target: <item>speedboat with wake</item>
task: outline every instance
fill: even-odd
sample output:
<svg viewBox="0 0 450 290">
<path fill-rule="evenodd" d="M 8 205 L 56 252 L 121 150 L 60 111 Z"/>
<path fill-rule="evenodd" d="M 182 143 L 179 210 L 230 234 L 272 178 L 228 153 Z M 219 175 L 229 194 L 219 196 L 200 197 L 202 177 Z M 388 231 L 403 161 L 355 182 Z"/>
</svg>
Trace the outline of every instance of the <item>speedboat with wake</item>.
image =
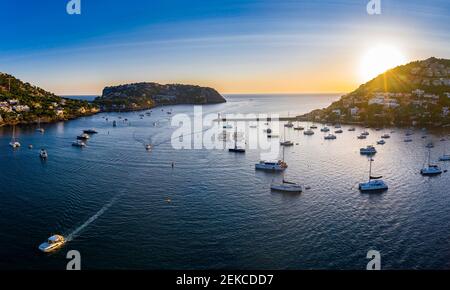
<svg viewBox="0 0 450 290">
<path fill-rule="evenodd" d="M 66 242 L 65 238 L 63 236 L 59 235 L 53 235 L 45 242 L 40 245 L 39 246 L 39 250 L 41 250 L 43 252 L 48 253 L 56 250 L 62 247 Z"/>
</svg>

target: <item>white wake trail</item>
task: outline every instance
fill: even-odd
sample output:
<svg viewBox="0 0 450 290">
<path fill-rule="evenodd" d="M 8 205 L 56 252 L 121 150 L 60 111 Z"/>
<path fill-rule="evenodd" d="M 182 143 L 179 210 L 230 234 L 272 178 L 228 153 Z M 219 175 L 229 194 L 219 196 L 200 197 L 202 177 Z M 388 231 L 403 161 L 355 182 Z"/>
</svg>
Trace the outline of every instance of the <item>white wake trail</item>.
<svg viewBox="0 0 450 290">
<path fill-rule="evenodd" d="M 91 217 L 85 222 L 69 234 L 66 237 L 66 241 L 71 241 L 84 229 L 97 219 L 109 209 L 117 200 L 122 194 L 120 194 L 112 199 L 111 201 L 104 206 L 95 214 Z"/>
</svg>

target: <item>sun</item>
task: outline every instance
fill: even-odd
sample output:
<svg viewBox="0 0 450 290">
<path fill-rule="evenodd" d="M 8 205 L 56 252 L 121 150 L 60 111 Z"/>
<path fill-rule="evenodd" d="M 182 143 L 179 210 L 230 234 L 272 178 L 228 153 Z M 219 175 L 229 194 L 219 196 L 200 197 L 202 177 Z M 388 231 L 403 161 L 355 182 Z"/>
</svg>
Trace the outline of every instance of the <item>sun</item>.
<svg viewBox="0 0 450 290">
<path fill-rule="evenodd" d="M 362 81 L 366 82 L 372 79 L 385 71 L 400 65 L 404 64 L 406 60 L 405 56 L 396 48 L 392 46 L 384 45 L 380 45 L 370 48 L 363 56 L 360 65 L 360 76 Z"/>
</svg>

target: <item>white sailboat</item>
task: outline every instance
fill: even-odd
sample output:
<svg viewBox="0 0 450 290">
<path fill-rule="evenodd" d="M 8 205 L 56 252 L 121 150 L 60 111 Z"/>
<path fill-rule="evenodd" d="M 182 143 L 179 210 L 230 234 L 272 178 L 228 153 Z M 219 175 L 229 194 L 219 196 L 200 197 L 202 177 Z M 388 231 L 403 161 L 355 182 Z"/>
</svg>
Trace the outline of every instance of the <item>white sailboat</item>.
<svg viewBox="0 0 450 290">
<path fill-rule="evenodd" d="M 438 175 L 442 174 L 443 171 L 442 170 L 438 165 L 434 164 L 431 163 L 431 148 L 428 148 L 428 165 L 421 169 L 420 173 L 424 176 L 431 176 Z"/>
<path fill-rule="evenodd" d="M 245 148 L 238 148 L 237 144 L 238 134 L 237 129 L 237 125 L 235 130 L 234 137 L 234 148 L 229 148 L 229 152 L 241 153 L 245 153 Z"/>
<path fill-rule="evenodd" d="M 382 176 L 380 176 L 376 177 L 372 176 L 372 162 L 375 161 L 371 158 L 369 158 L 369 164 L 370 162 L 369 169 L 369 180 L 368 182 L 360 183 L 359 186 L 359 190 L 362 192 L 375 192 L 384 191 L 388 189 L 388 185 L 382 180 Z"/>
<path fill-rule="evenodd" d="M 280 144 L 282 146 L 292 146 L 295 144 L 292 141 L 288 140 L 287 141 L 286 135 L 286 131 L 284 128 L 284 141 L 281 141 Z"/>
<path fill-rule="evenodd" d="M 12 138 L 10 143 L 9 144 L 11 147 L 15 149 L 20 147 L 22 145 L 16 140 L 15 133 L 15 126 L 14 124 L 13 129 Z"/>
<path fill-rule="evenodd" d="M 280 192 L 295 193 L 301 193 L 303 190 L 302 186 L 299 184 L 292 182 L 287 181 L 283 178 L 282 182 L 272 182 L 271 186 L 271 190 Z"/>
<path fill-rule="evenodd" d="M 439 160 L 442 161 L 450 161 L 450 154 L 446 154 L 445 149 L 445 145 L 444 148 L 444 152 L 442 156 L 441 156 Z"/>
<path fill-rule="evenodd" d="M 36 130 L 37 132 L 44 133 L 45 132 L 44 128 L 41 127 L 40 117 L 39 119 L 38 117 L 38 128 Z"/>
</svg>

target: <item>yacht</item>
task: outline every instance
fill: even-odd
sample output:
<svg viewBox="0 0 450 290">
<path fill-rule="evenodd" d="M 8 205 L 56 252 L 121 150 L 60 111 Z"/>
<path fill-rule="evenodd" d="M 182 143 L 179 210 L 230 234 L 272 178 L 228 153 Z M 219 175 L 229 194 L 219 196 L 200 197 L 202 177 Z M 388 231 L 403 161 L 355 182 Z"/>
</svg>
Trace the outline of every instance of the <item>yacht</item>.
<svg viewBox="0 0 450 290">
<path fill-rule="evenodd" d="M 282 192 L 297 193 L 301 193 L 303 189 L 301 185 L 297 184 L 297 183 L 285 181 L 283 178 L 283 181 L 280 183 L 273 182 L 271 185 L 271 190 L 276 191 Z"/>
<path fill-rule="evenodd" d="M 48 157 L 48 153 L 45 149 L 41 149 L 39 154 L 41 159 L 47 159 Z"/>
<path fill-rule="evenodd" d="M 428 165 L 421 169 L 420 173 L 424 176 L 430 176 L 439 175 L 443 173 L 442 169 L 437 165 L 435 164 L 431 164 L 431 148 L 428 148 Z"/>
<path fill-rule="evenodd" d="M 380 145 L 384 145 L 386 142 L 386 141 L 382 139 L 376 142 L 378 143 L 376 144 Z"/>
<path fill-rule="evenodd" d="M 319 130 L 322 132 L 328 132 L 331 130 L 327 127 L 324 127 Z"/>
<path fill-rule="evenodd" d="M 84 147 L 86 146 L 86 142 L 85 144 L 82 140 L 77 140 L 73 142 L 72 145 L 72 146 L 77 147 Z"/>
<path fill-rule="evenodd" d="M 328 135 L 323 138 L 326 140 L 335 140 L 337 137 L 335 135 L 331 134 Z"/>
<path fill-rule="evenodd" d="M 261 170 L 280 171 L 284 171 L 288 166 L 287 164 L 284 160 L 284 146 L 282 150 L 283 154 L 282 159 L 277 161 L 260 161 L 259 163 L 255 164 L 255 169 L 257 170 Z"/>
<path fill-rule="evenodd" d="M 62 247 L 66 242 L 65 238 L 63 236 L 59 235 L 53 235 L 45 242 L 40 245 L 39 248 L 42 252 L 47 252 L 45 253 L 51 252 Z"/>
<path fill-rule="evenodd" d="M 22 145 L 16 140 L 15 135 L 15 126 L 13 126 L 13 132 L 11 142 L 9 144 L 11 147 L 15 149 L 20 147 Z"/>
<path fill-rule="evenodd" d="M 369 171 L 369 180 L 368 182 L 360 183 L 359 186 L 359 190 L 362 192 L 375 192 L 384 191 L 388 189 L 388 187 L 386 183 L 382 180 L 382 176 L 377 177 L 373 177 L 372 174 L 372 164 L 373 160 L 371 157 L 369 160 L 370 164 Z"/>
<path fill-rule="evenodd" d="M 77 137 L 78 140 L 88 140 L 90 137 L 88 134 L 84 133 L 78 136 Z"/>
<path fill-rule="evenodd" d="M 284 161 L 280 160 L 278 161 L 260 161 L 259 163 L 255 164 L 255 169 L 262 170 L 280 171 L 284 171 L 288 166 L 287 165 Z"/>
<path fill-rule="evenodd" d="M 365 155 L 372 155 L 377 153 L 376 148 L 371 145 L 369 145 L 365 148 L 361 148 L 360 150 L 360 154 Z"/>
</svg>

